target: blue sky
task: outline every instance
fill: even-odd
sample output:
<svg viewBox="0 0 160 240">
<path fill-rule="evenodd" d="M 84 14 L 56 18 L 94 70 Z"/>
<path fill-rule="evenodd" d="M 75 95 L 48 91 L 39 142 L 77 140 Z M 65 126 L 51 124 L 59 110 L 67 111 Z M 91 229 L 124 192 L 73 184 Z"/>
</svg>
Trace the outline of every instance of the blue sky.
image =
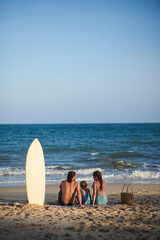
<svg viewBox="0 0 160 240">
<path fill-rule="evenodd" d="M 131 1 L 117 0 L 89 0 L 47 1 L 35 0 L 31 1 L 11 0 L 0 0 L 0 81 L 1 85 L 0 96 L 0 123 L 83 123 L 160 122 L 160 6 L 160 2 L 153 0 L 137 0 Z"/>
</svg>

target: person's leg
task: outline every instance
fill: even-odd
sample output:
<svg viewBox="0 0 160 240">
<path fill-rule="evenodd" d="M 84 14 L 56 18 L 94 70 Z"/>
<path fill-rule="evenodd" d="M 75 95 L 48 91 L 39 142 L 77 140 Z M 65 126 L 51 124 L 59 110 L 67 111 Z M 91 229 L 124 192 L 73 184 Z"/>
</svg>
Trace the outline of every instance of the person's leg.
<svg viewBox="0 0 160 240">
<path fill-rule="evenodd" d="M 61 199 L 60 204 L 63 206 L 68 206 L 69 204 L 64 203 Z"/>
<path fill-rule="evenodd" d="M 75 204 L 71 203 L 66 204 L 69 206 L 73 206 Z"/>
</svg>

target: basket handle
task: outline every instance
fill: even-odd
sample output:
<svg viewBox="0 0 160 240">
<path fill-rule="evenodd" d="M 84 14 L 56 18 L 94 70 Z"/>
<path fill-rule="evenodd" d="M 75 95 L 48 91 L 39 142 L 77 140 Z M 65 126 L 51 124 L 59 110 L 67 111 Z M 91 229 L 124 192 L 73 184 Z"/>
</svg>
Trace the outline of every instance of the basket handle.
<svg viewBox="0 0 160 240">
<path fill-rule="evenodd" d="M 122 188 L 122 193 L 125 186 L 127 187 L 127 191 L 128 193 L 128 189 L 127 184 L 124 184 Z"/>
<path fill-rule="evenodd" d="M 133 188 L 131 184 L 128 184 L 127 189 L 127 193 L 128 191 L 129 185 L 131 187 L 132 195 L 133 193 Z"/>
</svg>

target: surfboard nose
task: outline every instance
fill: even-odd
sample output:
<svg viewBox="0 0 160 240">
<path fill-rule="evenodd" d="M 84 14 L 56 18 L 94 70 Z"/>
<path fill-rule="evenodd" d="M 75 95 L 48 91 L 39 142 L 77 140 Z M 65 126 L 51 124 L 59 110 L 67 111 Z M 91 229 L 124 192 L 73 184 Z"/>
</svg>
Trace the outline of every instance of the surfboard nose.
<svg viewBox="0 0 160 240">
<path fill-rule="evenodd" d="M 39 142 L 40 143 L 38 139 L 39 138 L 35 138 L 33 142 L 31 143 L 35 142 Z"/>
</svg>

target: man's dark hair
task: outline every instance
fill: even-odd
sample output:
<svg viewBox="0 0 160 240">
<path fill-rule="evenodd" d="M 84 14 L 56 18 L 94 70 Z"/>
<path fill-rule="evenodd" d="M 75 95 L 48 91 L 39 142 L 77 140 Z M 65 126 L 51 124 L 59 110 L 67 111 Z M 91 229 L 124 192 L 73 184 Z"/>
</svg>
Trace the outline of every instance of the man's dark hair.
<svg viewBox="0 0 160 240">
<path fill-rule="evenodd" d="M 69 171 L 71 172 L 68 172 L 67 180 L 70 184 L 72 182 L 72 178 L 77 174 L 73 171 Z"/>
</svg>

